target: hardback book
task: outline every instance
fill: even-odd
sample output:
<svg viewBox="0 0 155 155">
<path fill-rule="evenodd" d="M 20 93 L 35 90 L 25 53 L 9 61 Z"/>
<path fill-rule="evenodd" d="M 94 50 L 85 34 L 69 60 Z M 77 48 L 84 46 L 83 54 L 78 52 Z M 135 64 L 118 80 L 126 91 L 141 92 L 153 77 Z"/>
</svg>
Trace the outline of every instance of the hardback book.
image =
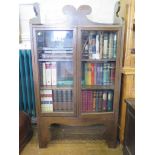
<svg viewBox="0 0 155 155">
<path fill-rule="evenodd" d="M 92 55 L 95 54 L 96 54 L 96 33 L 93 31 L 92 30 L 89 34 L 89 58 L 92 59 L 93 58 Z"/>
<path fill-rule="evenodd" d="M 40 90 L 41 104 L 42 112 L 53 112 L 53 103 L 52 90 Z"/>
<path fill-rule="evenodd" d="M 113 110 L 113 95 L 112 91 L 108 91 L 108 96 L 107 109 L 108 113 L 109 112 Z"/>
<path fill-rule="evenodd" d="M 83 110 L 81 111 L 86 112 L 87 112 L 87 91 L 82 91 L 82 108 Z"/>
<path fill-rule="evenodd" d="M 95 64 L 93 63 L 91 63 L 91 85 L 94 85 L 95 83 L 95 69 L 94 68 Z"/>
<path fill-rule="evenodd" d="M 103 112 L 107 111 L 107 92 L 105 90 L 102 95 L 103 95 L 102 98 L 103 96 L 103 100 L 102 111 L 105 111 Z"/>
<path fill-rule="evenodd" d="M 91 69 L 92 71 L 91 67 L 91 63 L 87 63 L 87 73 L 88 75 L 87 76 L 88 80 L 87 78 L 88 82 L 87 85 L 91 85 L 91 71 L 92 73 Z"/>
<path fill-rule="evenodd" d="M 112 58 L 113 56 L 113 33 L 111 33 L 113 32 L 109 33 L 109 47 L 108 58 Z"/>
<path fill-rule="evenodd" d="M 117 35 L 118 34 L 114 33 L 113 38 L 113 58 L 116 58 L 116 54 L 117 46 Z"/>
<path fill-rule="evenodd" d="M 45 65 L 46 81 L 46 84 L 47 86 L 52 85 L 52 66 L 51 62 L 46 62 Z"/>
<path fill-rule="evenodd" d="M 101 112 L 102 110 L 102 91 L 98 91 L 98 103 L 99 101 L 98 106 L 98 111 Z"/>
<path fill-rule="evenodd" d="M 104 44 L 103 47 L 104 45 L 103 54 L 103 58 L 107 58 L 108 56 L 108 33 L 104 33 L 104 42 L 103 40 Z"/>
<path fill-rule="evenodd" d="M 112 84 L 114 84 L 115 76 L 115 63 L 111 63 L 110 66 L 110 80 Z"/>
<path fill-rule="evenodd" d="M 96 91 L 93 91 L 93 112 L 97 111 L 96 110 Z"/>
<path fill-rule="evenodd" d="M 45 62 L 42 63 L 43 76 L 42 74 L 43 78 L 43 85 L 46 86 L 46 71 Z"/>
<path fill-rule="evenodd" d="M 103 57 L 103 34 L 104 33 L 100 32 L 99 45 L 99 47 L 100 59 L 104 58 Z"/>
<path fill-rule="evenodd" d="M 56 62 L 51 62 L 52 67 L 51 65 L 52 71 L 52 85 L 57 85 L 57 67 Z"/>
<path fill-rule="evenodd" d="M 96 41 L 94 41 L 94 43 L 95 45 L 93 47 L 95 47 L 93 49 L 92 59 L 99 59 L 100 58 L 100 53 L 99 53 L 99 34 L 96 34 Z M 95 36 L 94 37 L 95 38 Z M 95 39 L 94 40 L 95 40 Z"/>
<path fill-rule="evenodd" d="M 85 63 L 84 66 L 84 73 L 85 79 L 84 77 L 85 81 L 84 79 L 85 82 L 85 85 L 88 85 L 88 63 Z"/>
</svg>

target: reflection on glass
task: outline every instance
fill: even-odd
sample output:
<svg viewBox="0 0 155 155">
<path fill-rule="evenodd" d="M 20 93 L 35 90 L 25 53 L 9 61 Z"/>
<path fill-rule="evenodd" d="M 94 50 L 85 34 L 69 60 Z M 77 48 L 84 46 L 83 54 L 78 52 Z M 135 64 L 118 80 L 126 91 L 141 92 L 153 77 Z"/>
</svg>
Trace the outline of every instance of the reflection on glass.
<svg viewBox="0 0 155 155">
<path fill-rule="evenodd" d="M 47 49 L 49 48 L 57 50 L 63 50 L 72 49 L 73 33 L 72 31 L 38 31 L 37 34 L 37 41 L 38 45 L 37 43 L 38 48 L 42 48 Z"/>
<path fill-rule="evenodd" d="M 41 110 L 43 113 L 64 112 L 73 112 L 74 108 L 73 103 L 73 89 L 72 91 L 73 83 L 73 31 L 67 31 L 49 30 L 45 30 L 43 31 L 38 31 L 36 32 L 37 40 L 37 52 L 39 60 L 40 85 L 41 91 L 40 89 L 41 105 Z"/>
</svg>

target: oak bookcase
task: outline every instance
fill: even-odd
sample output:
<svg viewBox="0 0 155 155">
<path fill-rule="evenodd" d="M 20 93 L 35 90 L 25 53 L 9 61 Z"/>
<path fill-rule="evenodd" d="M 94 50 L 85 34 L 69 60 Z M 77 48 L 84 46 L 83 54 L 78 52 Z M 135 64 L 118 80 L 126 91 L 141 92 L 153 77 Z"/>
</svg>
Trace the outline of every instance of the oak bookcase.
<svg viewBox="0 0 155 155">
<path fill-rule="evenodd" d="M 98 124 L 104 125 L 105 127 L 104 137 L 107 142 L 109 147 L 116 147 L 117 134 L 119 106 L 121 79 L 122 49 L 122 25 L 118 24 L 98 24 L 88 20 L 85 16 L 80 14 L 73 22 L 69 22 L 68 26 L 55 25 L 31 24 L 32 57 L 33 67 L 33 72 L 36 104 L 39 146 L 41 148 L 46 147 L 49 141 L 50 133 L 49 129 L 51 124 L 61 124 L 71 126 L 86 126 Z"/>
</svg>

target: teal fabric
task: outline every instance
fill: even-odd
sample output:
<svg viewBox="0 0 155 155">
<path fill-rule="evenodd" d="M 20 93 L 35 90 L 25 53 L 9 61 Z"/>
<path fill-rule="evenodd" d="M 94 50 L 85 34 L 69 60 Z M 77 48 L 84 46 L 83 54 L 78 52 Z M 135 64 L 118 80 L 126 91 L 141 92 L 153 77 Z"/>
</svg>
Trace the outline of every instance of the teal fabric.
<svg viewBox="0 0 155 155">
<path fill-rule="evenodd" d="M 33 79 L 32 64 L 31 50 L 19 50 L 19 110 L 27 112 L 30 116 L 35 117 L 36 115 L 35 104 L 34 87 Z"/>
</svg>

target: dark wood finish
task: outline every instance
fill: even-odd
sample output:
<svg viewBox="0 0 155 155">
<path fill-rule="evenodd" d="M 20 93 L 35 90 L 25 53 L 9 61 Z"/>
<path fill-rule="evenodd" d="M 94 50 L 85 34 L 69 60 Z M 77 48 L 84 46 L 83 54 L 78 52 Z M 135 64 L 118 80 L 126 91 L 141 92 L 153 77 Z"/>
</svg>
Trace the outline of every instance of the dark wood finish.
<svg viewBox="0 0 155 155">
<path fill-rule="evenodd" d="M 126 117 L 125 132 L 124 146 L 123 149 L 123 155 L 135 155 L 135 100 L 133 99 L 127 99 L 126 102 L 127 106 L 126 113 Z"/>
<path fill-rule="evenodd" d="M 113 25 L 107 24 L 95 23 L 87 19 L 86 15 L 91 12 L 91 8 L 88 6 L 82 6 L 76 11 L 74 7 L 70 6 L 66 6 L 64 9 L 64 13 L 68 15 L 68 22 L 57 25 L 48 25 L 34 24 L 36 25 L 31 24 L 32 54 L 33 69 L 34 81 L 35 94 L 36 102 L 38 131 L 39 143 L 39 147 L 43 148 L 47 146 L 50 136 L 49 128 L 51 124 L 58 124 L 74 126 L 86 126 L 90 125 L 101 124 L 105 126 L 105 134 L 104 136 L 110 148 L 111 147 L 116 147 L 117 132 L 119 101 L 120 96 L 121 74 L 120 69 L 121 71 L 122 59 L 122 43 L 123 37 L 122 25 L 116 24 L 111 24 Z M 74 96 L 73 98 L 74 106 L 74 112 L 61 112 L 45 113 L 41 113 L 40 100 L 40 96 L 39 91 L 44 87 L 40 87 L 38 62 L 37 51 L 35 31 L 37 30 L 73 30 L 73 41 L 74 39 L 73 47 L 73 51 L 74 84 L 72 88 Z M 109 60 L 108 59 L 98 60 L 89 60 L 81 59 L 81 34 L 82 30 L 112 31 L 117 33 L 117 58 Z M 115 84 L 107 86 L 84 86 L 86 87 L 81 86 L 81 64 L 83 61 L 96 62 L 101 62 L 112 61 L 116 62 Z M 90 89 L 105 90 L 110 89 L 114 90 L 113 112 L 103 112 L 81 113 L 82 106 L 81 97 L 81 92 L 83 89 L 92 90 Z M 59 87 L 55 87 L 51 86 L 46 88 L 59 89 Z M 43 61 L 45 60 L 38 60 Z"/>
<path fill-rule="evenodd" d="M 23 112 L 19 112 L 19 151 L 21 152 L 25 146 L 29 141 L 32 137 L 33 133 L 31 124 L 31 120 L 29 116 L 25 112 L 21 111 Z"/>
</svg>

